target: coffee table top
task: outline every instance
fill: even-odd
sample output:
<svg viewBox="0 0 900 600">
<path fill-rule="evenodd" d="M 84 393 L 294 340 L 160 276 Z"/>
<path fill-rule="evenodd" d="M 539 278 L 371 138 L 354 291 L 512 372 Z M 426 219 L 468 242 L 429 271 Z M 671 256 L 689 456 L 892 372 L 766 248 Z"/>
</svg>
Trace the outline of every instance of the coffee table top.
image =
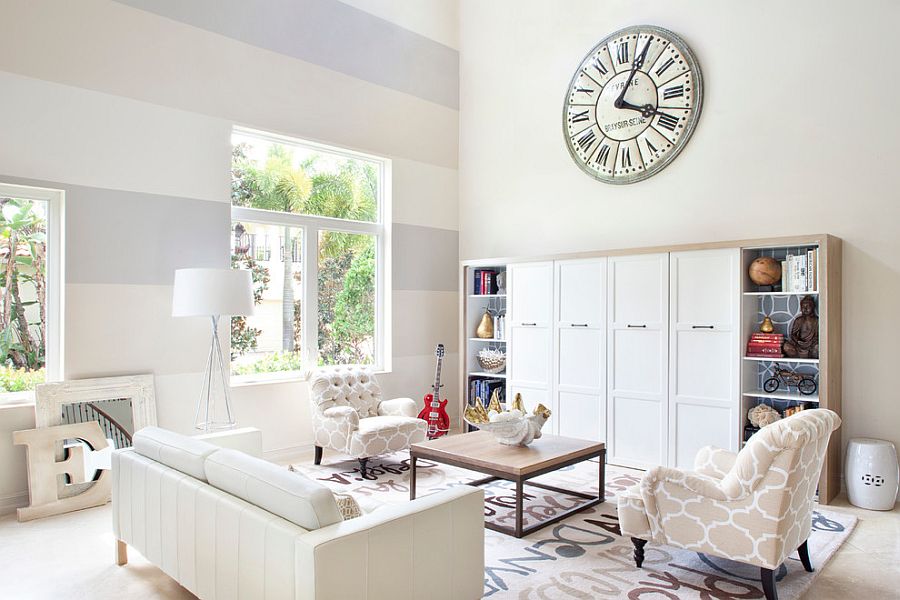
<svg viewBox="0 0 900 600">
<path fill-rule="evenodd" d="M 430 459 L 482 472 L 503 474 L 516 477 L 528 476 L 574 463 L 598 454 L 606 448 L 603 443 L 546 434 L 525 447 L 501 445 L 488 431 L 479 431 L 447 436 L 414 444 L 410 448 L 411 454 L 417 458 Z"/>
</svg>

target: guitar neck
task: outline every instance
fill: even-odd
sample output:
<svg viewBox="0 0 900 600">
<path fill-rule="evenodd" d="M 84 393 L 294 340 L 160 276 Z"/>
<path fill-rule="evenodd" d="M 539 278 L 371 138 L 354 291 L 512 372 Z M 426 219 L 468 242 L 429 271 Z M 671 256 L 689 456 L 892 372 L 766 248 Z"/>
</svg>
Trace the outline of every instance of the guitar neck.
<svg viewBox="0 0 900 600">
<path fill-rule="evenodd" d="M 438 401 L 440 397 L 440 381 L 442 362 L 442 358 L 438 356 L 436 366 L 435 377 L 433 389 L 433 398 Z"/>
</svg>

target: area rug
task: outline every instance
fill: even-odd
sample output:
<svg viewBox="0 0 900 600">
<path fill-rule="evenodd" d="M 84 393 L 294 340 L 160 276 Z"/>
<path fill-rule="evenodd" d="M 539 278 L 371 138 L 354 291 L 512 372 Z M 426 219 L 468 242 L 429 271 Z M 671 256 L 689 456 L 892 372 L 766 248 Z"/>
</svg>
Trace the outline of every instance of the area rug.
<svg viewBox="0 0 900 600">
<path fill-rule="evenodd" d="M 484 598 L 549 599 L 571 599 L 586 600 L 596 598 L 734 600 L 764 598 L 757 568 L 698 553 L 647 544 L 643 570 L 634 568 L 630 538 L 621 536 L 617 520 L 615 494 L 640 481 L 640 471 L 608 466 L 606 482 L 607 501 L 519 539 L 486 529 Z M 409 452 L 400 452 L 370 460 L 365 478 L 361 475 L 357 461 L 327 461 L 322 465 L 296 464 L 290 466 L 336 491 L 352 493 L 363 504 L 396 504 L 409 502 Z M 809 550 L 816 573 L 806 573 L 795 554 L 777 572 L 779 598 L 783 600 L 797 600 L 849 535 L 856 523 L 855 516 L 819 508 L 815 512 Z M 463 484 L 484 475 L 419 459 L 417 463 L 417 491 L 419 496 Z M 525 485 L 524 521 L 528 524 L 550 518 L 585 500 Z M 596 493 L 598 464 L 594 459 L 535 479 L 559 487 Z M 509 482 L 495 482 L 485 486 L 485 518 L 509 525 L 514 523 L 514 488 Z"/>
</svg>

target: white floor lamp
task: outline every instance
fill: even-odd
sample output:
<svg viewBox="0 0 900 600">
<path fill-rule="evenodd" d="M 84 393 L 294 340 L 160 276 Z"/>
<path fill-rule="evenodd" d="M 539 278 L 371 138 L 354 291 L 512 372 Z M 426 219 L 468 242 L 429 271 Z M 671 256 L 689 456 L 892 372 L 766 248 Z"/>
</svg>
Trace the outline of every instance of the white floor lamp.
<svg viewBox="0 0 900 600">
<path fill-rule="evenodd" d="M 226 363 L 218 335 L 219 317 L 251 315 L 254 307 L 250 272 L 245 270 L 197 268 L 175 270 L 172 314 L 176 317 L 210 316 L 212 327 L 212 339 L 195 419 L 195 428 L 206 431 L 231 428 L 236 424 L 231 407 Z M 223 399 L 222 404 L 216 399 L 221 395 Z M 218 394 L 216 388 L 221 388 Z"/>
</svg>

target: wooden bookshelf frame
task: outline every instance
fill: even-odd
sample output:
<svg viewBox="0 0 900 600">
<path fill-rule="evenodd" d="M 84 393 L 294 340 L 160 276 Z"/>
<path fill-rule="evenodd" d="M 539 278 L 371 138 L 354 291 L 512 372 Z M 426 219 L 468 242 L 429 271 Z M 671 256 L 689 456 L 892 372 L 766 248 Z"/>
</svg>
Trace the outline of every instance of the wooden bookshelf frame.
<svg viewBox="0 0 900 600">
<path fill-rule="evenodd" d="M 516 263 L 562 260 L 728 248 L 737 248 L 743 251 L 758 248 L 818 246 L 818 305 L 820 350 L 819 369 L 819 406 L 842 414 L 842 322 L 841 317 L 842 305 L 841 286 L 842 247 L 841 239 L 829 234 L 806 235 L 736 240 L 661 246 L 615 249 L 545 255 L 463 260 L 459 264 L 460 313 L 459 347 L 462 351 L 459 363 L 460 396 L 457 415 L 457 427 L 464 431 L 462 417 L 467 402 L 469 345 L 475 343 L 469 340 L 469 282 L 471 270 L 476 268 L 503 267 Z M 831 438 L 819 484 L 819 499 L 822 504 L 829 504 L 839 492 L 841 485 L 841 435 L 839 430 Z M 747 315 L 741 315 L 742 322 L 746 322 Z M 738 398 L 739 405 L 743 406 L 742 398 Z M 742 293 L 741 307 L 745 306 Z M 743 426 L 738 429 L 743 434 Z M 740 391 L 743 397 L 743 386 Z"/>
</svg>

